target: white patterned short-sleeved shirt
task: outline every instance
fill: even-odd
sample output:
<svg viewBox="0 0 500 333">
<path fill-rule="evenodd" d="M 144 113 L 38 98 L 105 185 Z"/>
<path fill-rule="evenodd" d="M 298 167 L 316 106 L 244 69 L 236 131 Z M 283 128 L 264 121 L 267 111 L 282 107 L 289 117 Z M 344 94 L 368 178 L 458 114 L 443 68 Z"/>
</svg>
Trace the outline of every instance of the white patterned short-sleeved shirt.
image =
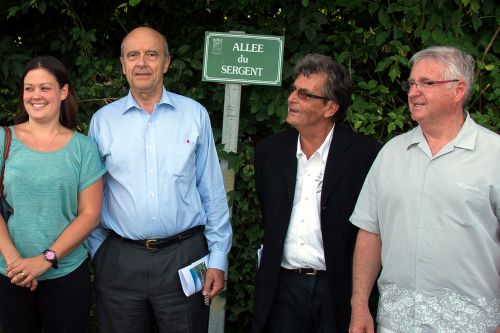
<svg viewBox="0 0 500 333">
<path fill-rule="evenodd" d="M 381 327 L 393 332 L 494 333 L 500 322 L 500 136 L 478 125 L 468 116 L 458 136 L 433 157 L 419 127 L 390 141 L 380 152 L 367 177 L 351 219 L 352 223 L 365 230 L 382 235 L 382 271 L 378 283 L 380 294 L 378 313 L 378 322 Z"/>
</svg>

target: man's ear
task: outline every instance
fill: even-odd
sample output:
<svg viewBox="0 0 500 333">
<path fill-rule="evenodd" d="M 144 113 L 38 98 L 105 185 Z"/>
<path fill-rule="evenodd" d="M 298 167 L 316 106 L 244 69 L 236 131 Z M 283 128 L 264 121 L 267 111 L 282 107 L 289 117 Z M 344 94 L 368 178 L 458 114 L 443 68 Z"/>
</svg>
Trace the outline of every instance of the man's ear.
<svg viewBox="0 0 500 333">
<path fill-rule="evenodd" d="M 455 100 L 456 102 L 464 100 L 467 93 L 467 84 L 464 80 L 460 80 L 460 81 L 456 83 L 455 88 Z"/>
<path fill-rule="evenodd" d="M 171 59 L 171 57 L 172 56 L 168 55 L 165 60 L 164 68 L 163 69 L 163 70 L 164 75 L 167 71 L 169 67 Z"/>
<path fill-rule="evenodd" d="M 122 72 L 125 76 L 126 74 L 125 68 L 124 61 L 123 57 L 120 57 L 120 61 L 122 66 Z"/>
<path fill-rule="evenodd" d="M 327 109 L 325 112 L 324 117 L 327 118 L 333 117 L 337 112 L 339 109 L 339 104 L 333 101 L 328 101 Z"/>
</svg>

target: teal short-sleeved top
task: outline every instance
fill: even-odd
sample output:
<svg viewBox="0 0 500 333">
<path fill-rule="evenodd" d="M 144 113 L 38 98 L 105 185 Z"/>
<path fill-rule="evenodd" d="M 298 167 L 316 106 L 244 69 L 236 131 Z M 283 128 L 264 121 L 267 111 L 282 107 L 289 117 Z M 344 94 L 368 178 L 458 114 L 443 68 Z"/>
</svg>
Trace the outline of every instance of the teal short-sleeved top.
<svg viewBox="0 0 500 333">
<path fill-rule="evenodd" d="M 54 152 L 42 152 L 31 149 L 17 139 L 11 126 L 13 136 L 11 146 L 5 169 L 4 182 L 4 193 L 6 201 L 13 207 L 14 212 L 10 217 L 7 226 L 10 237 L 22 257 L 31 257 L 39 255 L 53 244 L 62 232 L 73 220 L 77 216 L 78 200 L 78 194 L 101 178 L 106 170 L 98 154 L 97 148 L 92 140 L 83 134 L 75 132 L 66 146 Z M 37 278 L 40 280 L 52 279 L 63 276 L 75 270 L 89 255 L 86 249 L 83 243 L 59 260 L 59 269 L 50 269 Z M 5 135 L 4 131 L 0 128 L 0 163 L 3 163 L 3 155 Z M 0 255 L 0 273 L 6 275 L 6 263 Z"/>
</svg>

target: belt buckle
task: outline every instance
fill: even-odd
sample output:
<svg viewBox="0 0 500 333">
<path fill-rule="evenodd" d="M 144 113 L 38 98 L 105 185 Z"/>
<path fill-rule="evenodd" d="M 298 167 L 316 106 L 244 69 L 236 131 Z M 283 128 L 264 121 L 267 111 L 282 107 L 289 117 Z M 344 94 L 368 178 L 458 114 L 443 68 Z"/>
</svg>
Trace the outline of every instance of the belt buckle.
<svg viewBox="0 0 500 333">
<path fill-rule="evenodd" d="M 318 270 L 314 269 L 310 272 L 305 272 L 306 275 L 311 276 L 315 276 L 317 275 L 317 271 Z"/>
<path fill-rule="evenodd" d="M 156 244 L 157 240 L 155 239 L 147 239 L 145 242 L 146 247 L 148 250 L 152 250 L 156 249 Z"/>
</svg>

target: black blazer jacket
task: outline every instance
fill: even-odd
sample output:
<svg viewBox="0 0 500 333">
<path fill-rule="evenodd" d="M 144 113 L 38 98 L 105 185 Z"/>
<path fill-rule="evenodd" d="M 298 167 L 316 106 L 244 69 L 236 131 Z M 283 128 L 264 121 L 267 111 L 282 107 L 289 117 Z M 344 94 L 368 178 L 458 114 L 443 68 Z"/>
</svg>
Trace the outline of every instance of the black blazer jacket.
<svg viewBox="0 0 500 333">
<path fill-rule="evenodd" d="M 321 226 L 326 266 L 331 296 L 333 301 L 337 332 L 347 332 L 350 318 L 350 301 L 352 286 L 352 258 L 357 228 L 350 223 L 349 218 L 352 212 L 367 173 L 380 148 L 380 144 L 373 140 L 336 124 L 325 168 L 321 198 Z M 286 235 L 290 220 L 295 190 L 297 167 L 296 153 L 298 132 L 293 128 L 284 132 L 267 137 L 257 144 L 255 151 L 255 174 L 256 188 L 261 210 L 264 230 L 263 249 L 257 280 L 252 327 L 252 333 L 261 332 L 269 315 L 275 294 Z"/>
</svg>

